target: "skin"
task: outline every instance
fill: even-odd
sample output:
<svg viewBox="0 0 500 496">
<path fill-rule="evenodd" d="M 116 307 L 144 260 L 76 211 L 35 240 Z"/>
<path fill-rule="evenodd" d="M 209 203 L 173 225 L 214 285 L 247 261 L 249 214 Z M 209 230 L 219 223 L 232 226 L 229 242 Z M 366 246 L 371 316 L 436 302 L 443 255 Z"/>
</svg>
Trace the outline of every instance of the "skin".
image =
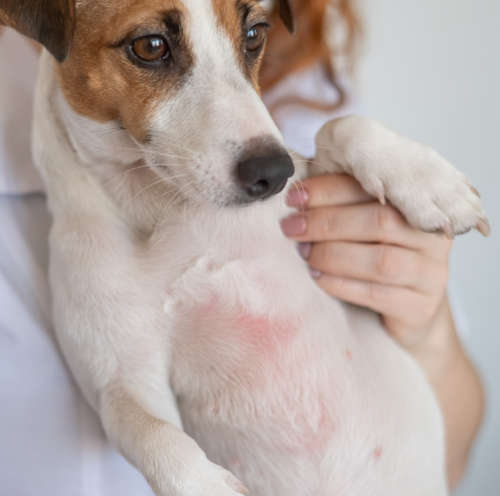
<svg viewBox="0 0 500 496">
<path fill-rule="evenodd" d="M 298 209 L 298 213 L 281 222 L 284 233 L 300 243 L 299 250 L 308 263 L 319 286 L 332 296 L 351 303 L 370 308 L 379 314 L 388 333 L 415 358 L 425 371 L 440 403 L 444 416 L 447 435 L 448 473 L 450 487 L 455 488 L 464 474 L 472 445 L 480 426 L 484 411 L 484 393 L 478 373 L 467 356 L 457 335 L 447 296 L 448 266 L 452 241 L 440 234 L 425 233 L 411 227 L 393 207 L 381 205 L 363 191 L 355 179 L 342 175 L 329 175 L 306 180 L 289 194 L 288 203 Z"/>
</svg>

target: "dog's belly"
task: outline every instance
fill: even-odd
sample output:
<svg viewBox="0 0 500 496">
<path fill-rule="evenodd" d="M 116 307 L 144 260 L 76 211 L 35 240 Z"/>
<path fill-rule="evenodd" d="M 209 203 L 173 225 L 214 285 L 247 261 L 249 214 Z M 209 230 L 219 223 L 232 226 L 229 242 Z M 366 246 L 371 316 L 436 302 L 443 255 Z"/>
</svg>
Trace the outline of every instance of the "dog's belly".
<svg viewBox="0 0 500 496">
<path fill-rule="evenodd" d="M 212 460 L 231 470 L 247 484 L 253 496 L 405 495 L 440 496 L 445 494 L 442 426 L 437 404 L 420 370 L 384 333 L 374 315 L 333 301 L 311 285 L 310 301 L 287 303 L 290 294 L 288 281 L 265 282 L 253 273 L 253 285 L 265 297 L 259 301 L 251 296 L 219 291 L 221 280 L 207 287 L 202 299 L 182 299 L 175 321 L 172 385 L 177 397 L 185 430 L 194 437 Z M 239 282 L 248 289 L 249 280 Z"/>
</svg>

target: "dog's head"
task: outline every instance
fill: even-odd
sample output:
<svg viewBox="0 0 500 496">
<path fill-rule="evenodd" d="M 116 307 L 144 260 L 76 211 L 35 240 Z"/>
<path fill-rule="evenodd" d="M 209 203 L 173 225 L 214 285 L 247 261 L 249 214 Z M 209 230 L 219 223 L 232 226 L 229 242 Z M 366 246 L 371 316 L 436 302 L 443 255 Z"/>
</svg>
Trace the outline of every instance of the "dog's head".
<svg viewBox="0 0 500 496">
<path fill-rule="evenodd" d="M 65 99 L 76 113 L 98 123 L 114 122 L 118 128 L 129 134 L 149 166 L 160 176 L 173 183 L 189 197 L 198 196 L 218 205 L 234 205 L 265 198 L 282 190 L 293 171 L 293 163 L 283 147 L 280 135 L 260 99 L 258 84 L 259 68 L 263 55 L 270 18 L 276 8 L 289 30 L 293 31 L 293 17 L 288 0 L 75 0 L 29 0 L 0 0 L 0 21 L 41 42 L 57 60 L 58 77 Z"/>
</svg>

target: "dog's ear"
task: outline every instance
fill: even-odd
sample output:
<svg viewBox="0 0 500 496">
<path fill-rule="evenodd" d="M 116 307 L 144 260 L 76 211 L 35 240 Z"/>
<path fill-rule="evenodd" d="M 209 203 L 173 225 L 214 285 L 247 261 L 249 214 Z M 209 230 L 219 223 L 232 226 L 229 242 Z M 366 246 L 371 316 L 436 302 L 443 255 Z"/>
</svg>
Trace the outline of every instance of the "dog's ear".
<svg viewBox="0 0 500 496">
<path fill-rule="evenodd" d="M 64 61 L 69 51 L 73 34 L 75 17 L 75 0 L 0 0 L 0 24 L 12 27 L 21 33 L 43 44 L 59 62 Z"/>
<path fill-rule="evenodd" d="M 295 20 L 291 4 L 291 0 L 279 0 L 278 3 L 279 14 L 282 20 L 289 32 L 293 33 L 295 30 Z"/>
</svg>

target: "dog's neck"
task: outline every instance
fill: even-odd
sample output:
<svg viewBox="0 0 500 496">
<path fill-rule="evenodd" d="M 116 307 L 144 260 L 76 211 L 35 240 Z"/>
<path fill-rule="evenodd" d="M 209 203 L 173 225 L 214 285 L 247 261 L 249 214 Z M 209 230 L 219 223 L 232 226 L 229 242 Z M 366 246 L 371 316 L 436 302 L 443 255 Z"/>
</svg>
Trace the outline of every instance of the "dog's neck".
<svg viewBox="0 0 500 496">
<path fill-rule="evenodd" d="M 159 221 L 163 218 L 168 207 L 178 207 L 183 201 L 174 188 L 147 166 L 141 147 L 132 140 L 127 132 L 115 121 L 100 123 L 79 115 L 70 107 L 59 88 L 56 97 L 57 112 L 74 151 L 76 160 L 91 174 L 97 179 L 101 187 L 135 228 L 146 234 L 151 233 Z"/>
<path fill-rule="evenodd" d="M 102 196 L 113 204 L 115 210 L 130 228 L 147 236 L 151 234 L 168 212 L 182 206 L 184 200 L 165 180 L 161 179 L 146 165 L 141 147 L 132 140 L 127 132 L 115 121 L 103 123 L 91 120 L 76 113 L 67 102 L 59 85 L 53 67 L 53 62 L 45 53 L 42 62 L 35 112 L 34 155 L 45 181 L 49 196 L 53 200 L 64 196 L 61 188 L 65 181 L 54 181 L 54 177 L 67 175 L 66 188 L 70 185 L 78 190 L 75 181 L 81 180 L 83 189 L 91 184 L 93 198 L 97 188 L 101 189 Z M 55 153 L 64 165 L 48 155 Z M 75 198 L 71 198 L 72 206 L 76 207 Z"/>
</svg>

